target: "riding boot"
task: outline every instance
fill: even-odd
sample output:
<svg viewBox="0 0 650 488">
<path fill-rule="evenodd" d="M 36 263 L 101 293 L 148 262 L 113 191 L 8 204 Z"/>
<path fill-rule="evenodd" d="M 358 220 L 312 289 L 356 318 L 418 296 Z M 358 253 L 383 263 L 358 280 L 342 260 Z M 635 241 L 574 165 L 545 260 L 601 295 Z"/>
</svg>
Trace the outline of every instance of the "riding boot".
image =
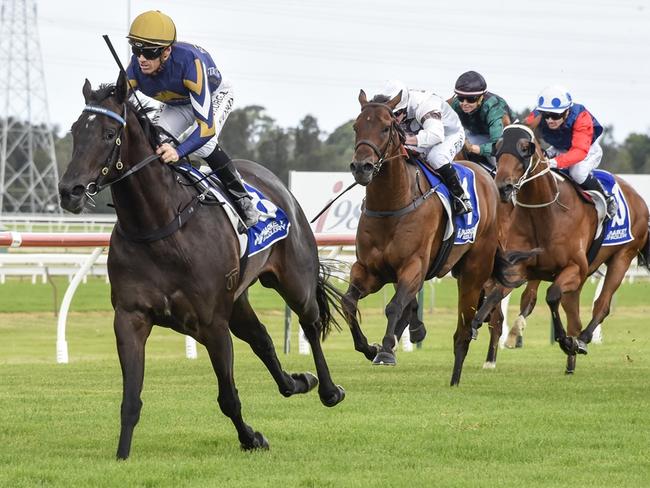
<svg viewBox="0 0 650 488">
<path fill-rule="evenodd" d="M 460 215 L 472 212 L 472 206 L 469 198 L 462 186 L 460 180 L 456 171 L 452 164 L 449 163 L 442 166 L 436 170 L 451 193 L 453 197 L 452 203 L 453 205 L 453 211 L 455 215 Z"/>
<path fill-rule="evenodd" d="M 595 191 L 603 195 L 606 202 L 607 208 L 607 215 L 610 220 L 617 214 L 618 206 L 614 195 L 608 193 L 604 188 L 601 183 L 593 174 L 589 174 L 589 175 L 583 183 L 579 185 L 583 190 L 590 191 Z"/>
<path fill-rule="evenodd" d="M 218 144 L 211 154 L 204 158 L 212 170 L 223 184 L 230 195 L 235 207 L 242 219 L 244 224 L 248 228 L 254 226 L 259 220 L 260 214 L 253 204 L 251 197 L 244 187 L 240 176 L 230 158 Z"/>
</svg>

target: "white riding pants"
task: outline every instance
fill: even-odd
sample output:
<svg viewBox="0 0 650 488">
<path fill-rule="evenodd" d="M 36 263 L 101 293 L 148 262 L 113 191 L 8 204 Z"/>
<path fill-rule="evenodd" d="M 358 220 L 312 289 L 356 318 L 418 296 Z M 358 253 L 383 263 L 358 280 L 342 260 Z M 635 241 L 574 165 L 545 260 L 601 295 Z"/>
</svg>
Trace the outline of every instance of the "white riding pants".
<svg viewBox="0 0 650 488">
<path fill-rule="evenodd" d="M 443 141 L 431 147 L 426 154 L 426 161 L 435 169 L 437 169 L 444 165 L 452 162 L 455 157 L 463 147 L 465 139 L 465 133 L 463 129 L 456 132 L 446 135 Z"/>
<path fill-rule="evenodd" d="M 154 118 L 154 122 L 176 138 L 181 142 L 196 129 L 197 124 L 191 104 L 183 105 L 172 105 L 162 104 Z M 212 95 L 212 107 L 216 133 L 208 142 L 191 154 L 203 158 L 211 154 L 217 145 L 218 137 L 226 121 L 232 110 L 234 101 L 233 92 L 231 84 L 223 79 L 218 89 Z"/>
<path fill-rule="evenodd" d="M 571 177 L 576 183 L 581 184 L 585 181 L 593 169 L 597 168 L 601 161 L 603 153 L 602 149 L 599 143 L 599 137 L 591 146 L 584 160 L 573 165 L 568 168 L 568 171 Z M 546 152 L 555 155 L 566 153 L 566 151 L 560 151 L 551 146 Z"/>
</svg>

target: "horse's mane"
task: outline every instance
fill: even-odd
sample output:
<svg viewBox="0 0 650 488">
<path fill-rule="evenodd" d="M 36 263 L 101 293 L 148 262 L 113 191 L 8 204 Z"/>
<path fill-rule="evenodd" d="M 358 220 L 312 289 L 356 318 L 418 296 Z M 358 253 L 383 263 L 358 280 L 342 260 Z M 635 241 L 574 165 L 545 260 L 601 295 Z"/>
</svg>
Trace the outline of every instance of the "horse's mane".
<svg viewBox="0 0 650 488">
<path fill-rule="evenodd" d="M 154 106 L 143 104 L 140 108 L 129 100 L 127 100 L 127 109 L 135 113 L 138 120 L 152 148 L 159 146 L 159 134 L 160 130 L 150 119 L 149 114 L 158 109 Z M 108 84 L 101 84 L 97 90 L 93 91 L 90 98 L 94 103 L 99 103 L 108 98 L 115 95 L 115 84 L 110 83 Z"/>
</svg>

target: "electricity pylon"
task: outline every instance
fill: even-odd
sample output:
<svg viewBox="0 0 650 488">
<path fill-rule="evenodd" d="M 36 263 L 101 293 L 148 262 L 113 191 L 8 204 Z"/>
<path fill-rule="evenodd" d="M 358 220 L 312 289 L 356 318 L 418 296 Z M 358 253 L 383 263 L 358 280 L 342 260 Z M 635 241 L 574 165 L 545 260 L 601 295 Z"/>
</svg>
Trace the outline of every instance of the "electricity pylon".
<svg viewBox="0 0 650 488">
<path fill-rule="evenodd" d="M 44 73 L 37 26 L 37 11 L 36 0 L 2 0 L 0 8 L 0 111 L 0 191 L 0 213 L 45 213 L 60 212 L 57 187 L 58 183 L 58 172 L 52 132 L 50 125 Z"/>
</svg>

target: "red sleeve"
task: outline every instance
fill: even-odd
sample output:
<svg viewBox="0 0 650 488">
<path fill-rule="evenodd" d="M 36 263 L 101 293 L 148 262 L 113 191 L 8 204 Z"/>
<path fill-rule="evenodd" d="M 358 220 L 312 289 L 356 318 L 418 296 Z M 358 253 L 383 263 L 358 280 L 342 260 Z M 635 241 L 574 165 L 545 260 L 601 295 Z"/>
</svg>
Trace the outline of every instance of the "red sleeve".
<svg viewBox="0 0 650 488">
<path fill-rule="evenodd" d="M 577 118 L 573 126 L 571 146 L 567 152 L 556 157 L 557 164 L 558 168 L 566 168 L 571 166 L 584 160 L 592 144 L 594 129 L 591 115 L 585 109 Z"/>
</svg>

